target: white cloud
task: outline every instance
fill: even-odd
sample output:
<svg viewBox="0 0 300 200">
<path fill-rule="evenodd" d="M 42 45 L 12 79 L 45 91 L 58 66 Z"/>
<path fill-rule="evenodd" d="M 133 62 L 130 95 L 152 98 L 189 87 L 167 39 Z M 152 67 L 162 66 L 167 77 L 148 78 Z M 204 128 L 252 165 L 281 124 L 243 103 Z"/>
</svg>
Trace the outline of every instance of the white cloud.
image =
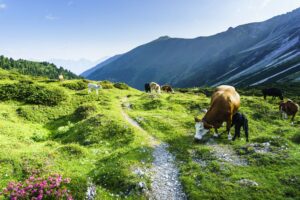
<svg viewBox="0 0 300 200">
<path fill-rule="evenodd" d="M 4 9 L 8 6 L 6 4 L 2 3 L 0 3 L 0 10 Z"/>
<path fill-rule="evenodd" d="M 50 20 L 55 20 L 59 19 L 59 18 L 51 14 L 49 14 L 45 16 L 45 19 Z"/>
</svg>

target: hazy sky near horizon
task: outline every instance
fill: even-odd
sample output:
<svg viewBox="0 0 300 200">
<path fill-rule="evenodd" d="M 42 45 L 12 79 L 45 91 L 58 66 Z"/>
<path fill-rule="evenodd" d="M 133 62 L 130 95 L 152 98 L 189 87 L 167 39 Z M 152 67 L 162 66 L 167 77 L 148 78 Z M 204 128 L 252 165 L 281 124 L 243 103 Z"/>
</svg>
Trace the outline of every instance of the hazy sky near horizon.
<svg viewBox="0 0 300 200">
<path fill-rule="evenodd" d="M 42 60 L 48 60 L 55 58 L 76 60 L 83 58 L 91 60 L 98 60 L 105 57 L 125 52 L 135 47 L 164 35 L 183 38 L 191 38 L 210 35 L 227 30 L 230 26 L 234 27 L 242 24 L 264 20 L 300 7 L 300 0 L 175 0 L 0 0 L 0 23 L 1 27 L 0 38 L 0 53 L 8 57 Z"/>
</svg>

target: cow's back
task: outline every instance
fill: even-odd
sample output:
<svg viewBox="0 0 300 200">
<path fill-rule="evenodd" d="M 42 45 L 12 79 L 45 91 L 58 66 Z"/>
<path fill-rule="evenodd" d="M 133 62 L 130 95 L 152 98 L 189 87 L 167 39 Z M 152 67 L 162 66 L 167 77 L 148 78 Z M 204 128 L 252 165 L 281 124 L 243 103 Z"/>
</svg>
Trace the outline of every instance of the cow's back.
<svg viewBox="0 0 300 200">
<path fill-rule="evenodd" d="M 286 109 L 287 114 L 292 115 L 298 112 L 299 110 L 299 105 L 296 103 L 292 101 L 287 101 L 286 103 L 287 111 Z"/>
<path fill-rule="evenodd" d="M 238 93 L 236 91 L 234 87 L 225 85 L 220 85 L 222 86 L 217 87 L 215 91 L 212 96 L 211 101 L 211 108 L 219 109 L 224 110 L 227 112 L 229 111 L 233 114 L 235 114 L 240 106 L 240 97 Z"/>
</svg>

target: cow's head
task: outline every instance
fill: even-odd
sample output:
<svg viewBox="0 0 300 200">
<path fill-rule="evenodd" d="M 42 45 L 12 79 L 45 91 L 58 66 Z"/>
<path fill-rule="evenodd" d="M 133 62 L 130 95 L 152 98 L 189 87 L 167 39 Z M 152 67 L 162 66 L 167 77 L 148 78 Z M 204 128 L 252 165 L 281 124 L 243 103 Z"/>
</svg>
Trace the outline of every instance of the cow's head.
<svg viewBox="0 0 300 200">
<path fill-rule="evenodd" d="M 282 100 L 283 102 L 284 98 L 283 95 L 280 95 L 280 100 Z"/>
<path fill-rule="evenodd" d="M 196 125 L 195 123 L 196 132 L 194 138 L 197 140 L 201 140 L 204 135 L 209 132 L 209 128 L 211 127 L 208 127 L 206 123 L 199 119 L 200 118 L 195 117 L 195 119 Z"/>
</svg>

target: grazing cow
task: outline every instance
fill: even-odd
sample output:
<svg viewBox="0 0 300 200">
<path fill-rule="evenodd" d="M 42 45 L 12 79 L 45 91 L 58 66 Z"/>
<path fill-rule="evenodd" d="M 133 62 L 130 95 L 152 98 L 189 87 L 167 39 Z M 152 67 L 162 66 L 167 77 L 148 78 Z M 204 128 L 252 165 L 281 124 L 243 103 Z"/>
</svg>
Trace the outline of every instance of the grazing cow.
<svg viewBox="0 0 300 200">
<path fill-rule="evenodd" d="M 291 100 L 290 99 L 288 100 L 286 101 L 288 102 L 284 102 L 282 101 L 279 106 L 279 109 L 282 115 L 282 118 L 286 118 L 286 120 L 288 116 L 292 116 L 291 120 L 293 125 L 294 119 L 294 118 L 296 114 L 299 110 L 299 105 Z"/>
<path fill-rule="evenodd" d="M 232 140 L 234 141 L 236 137 L 240 138 L 240 134 L 241 128 L 242 126 L 245 133 L 247 143 L 249 141 L 248 136 L 249 138 L 248 129 L 248 120 L 244 114 L 238 112 L 234 114 L 232 118 L 232 123 L 231 127 L 234 126 L 235 126 L 235 132 L 234 136 Z"/>
<path fill-rule="evenodd" d="M 160 87 L 157 83 L 153 82 L 151 82 L 150 85 L 151 92 L 156 91 L 154 92 L 161 93 L 161 91 Z"/>
<path fill-rule="evenodd" d="M 217 87 L 213 94 L 211 98 L 210 108 L 201 120 L 195 117 L 196 125 L 195 124 L 196 129 L 196 133 L 194 139 L 201 140 L 204 135 L 212 128 L 214 128 L 216 132 L 216 137 L 218 132 L 217 129 L 221 127 L 223 122 L 226 122 L 226 130 L 228 134 L 228 139 L 231 140 L 230 130 L 232 122 L 232 116 L 236 113 L 240 106 L 240 96 L 236 91 L 234 87 L 225 85 Z"/>
<path fill-rule="evenodd" d="M 64 78 L 62 74 L 61 73 L 58 77 L 59 81 L 64 81 Z"/>
<path fill-rule="evenodd" d="M 161 88 L 162 91 L 169 93 L 169 92 L 174 93 L 174 91 L 170 85 L 163 85 Z"/>
<path fill-rule="evenodd" d="M 283 93 L 280 89 L 276 88 L 266 88 L 262 90 L 262 91 L 265 101 L 267 96 L 272 96 L 273 98 L 278 97 L 282 100 L 283 100 Z"/>
<path fill-rule="evenodd" d="M 147 93 L 151 92 L 150 84 L 149 83 L 145 83 L 144 87 L 145 89 L 146 94 Z"/>
<path fill-rule="evenodd" d="M 98 95 L 98 90 L 102 88 L 101 85 L 94 84 L 92 83 L 88 83 L 88 93 L 90 93 L 93 88 L 95 90 L 97 95 Z"/>
</svg>

